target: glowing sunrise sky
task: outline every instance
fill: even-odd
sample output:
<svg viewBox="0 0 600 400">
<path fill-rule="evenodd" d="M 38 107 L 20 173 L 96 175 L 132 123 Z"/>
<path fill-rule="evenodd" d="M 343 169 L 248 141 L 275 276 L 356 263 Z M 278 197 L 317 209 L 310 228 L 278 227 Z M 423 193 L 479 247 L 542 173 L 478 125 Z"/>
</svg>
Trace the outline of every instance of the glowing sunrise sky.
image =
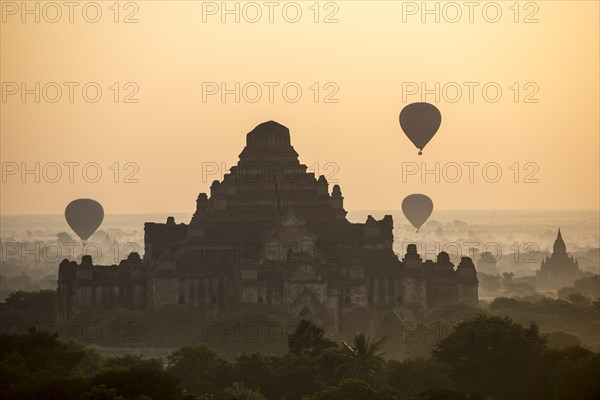
<svg viewBox="0 0 600 400">
<path fill-rule="evenodd" d="M 121 2 L 118 16 L 110 7 L 114 2 L 99 2 L 103 15 L 97 23 L 86 22 L 81 7 L 75 9 L 72 24 L 64 7 L 59 21 L 52 23 L 56 10 L 40 9 L 40 23 L 28 14 L 24 23 L 20 2 L 3 2 L 0 41 L 2 94 L 0 126 L 3 174 L 0 214 L 59 214 L 72 199 L 83 197 L 99 200 L 107 213 L 192 212 L 198 192 L 207 192 L 211 181 L 220 176 L 202 177 L 203 164 L 234 166 L 249 131 L 265 120 L 275 120 L 288 127 L 301 161 L 340 183 L 347 209 L 398 209 L 403 198 L 410 193 L 426 193 L 439 209 L 597 209 L 599 205 L 599 2 L 584 1 L 496 2 L 502 14 L 494 24 L 496 7 L 480 1 L 469 22 L 468 7 L 439 2 L 440 22 L 416 9 L 422 2 L 361 1 L 277 3 L 270 23 L 264 2 L 257 2 L 262 15 L 258 21 L 255 6 L 239 2 L 239 16 L 220 13 L 221 2 L 161 1 Z M 441 110 L 442 126 L 421 156 L 400 129 L 397 115 L 406 104 L 427 100 Z M 440 162 L 440 182 L 434 175 L 402 177 L 403 162 L 432 169 Z M 468 162 L 479 163 L 471 183 L 466 165 L 458 182 L 449 182 L 450 167 Z M 97 183 L 85 182 L 80 167 L 87 163 L 101 166 L 102 176 Z M 81 87 L 94 81 L 103 91 L 96 104 L 83 99 Z M 482 165 L 499 165 L 503 176 L 494 184 L 482 177 Z M 239 103 L 233 95 L 208 94 L 210 88 L 234 88 L 240 84 Z M 36 162 L 46 171 L 37 184 L 33 173 L 21 178 L 21 166 L 34 170 Z M 21 98 L 21 83 L 31 90 L 40 81 L 40 103 L 35 102 L 36 93 Z M 62 166 L 62 178 L 53 183 L 49 179 L 53 162 Z M 64 163 L 78 162 L 72 183 Z M 438 81 L 440 90 L 422 97 L 421 83 L 434 90 Z M 72 104 L 65 82 L 76 82 Z M 54 103 L 55 88 L 49 81 L 62 87 L 62 97 Z M 125 176 L 133 171 L 138 183 L 124 183 Z M 124 103 L 125 96 L 132 93 L 138 103 Z M 295 102 L 293 89 L 300 88 L 303 95 Z M 298 22 L 292 23 L 296 8 L 302 12 Z M 262 90 L 262 97 L 256 101 L 256 86 Z M 503 92 L 494 103 L 496 87 Z M 271 102 L 267 82 L 274 88 Z M 127 16 L 139 22 L 122 23 Z M 470 102 L 469 85 L 475 89 Z M 119 102 L 113 101 L 118 86 Z M 406 92 L 417 87 L 417 95 Z M 457 100 L 457 86 L 463 93 Z"/>
</svg>

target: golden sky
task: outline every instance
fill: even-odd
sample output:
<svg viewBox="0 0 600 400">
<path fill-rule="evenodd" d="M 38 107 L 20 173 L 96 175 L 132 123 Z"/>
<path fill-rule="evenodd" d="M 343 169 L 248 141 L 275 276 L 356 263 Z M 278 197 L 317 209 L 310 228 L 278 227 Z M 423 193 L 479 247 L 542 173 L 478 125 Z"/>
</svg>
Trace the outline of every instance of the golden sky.
<svg viewBox="0 0 600 400">
<path fill-rule="evenodd" d="M 2 176 L 0 214 L 60 214 L 71 200 L 83 197 L 99 200 L 107 213 L 192 212 L 198 192 L 206 192 L 215 176 L 202 177 L 203 164 L 233 166 L 245 144 L 245 134 L 262 121 L 275 120 L 288 127 L 302 162 L 341 184 L 346 210 L 399 209 L 403 198 L 412 193 L 428 194 L 437 209 L 597 209 L 599 205 L 599 47 L 599 3 L 595 1 L 478 2 L 473 10 L 459 2 L 427 2 L 432 14 L 424 14 L 421 2 L 384 1 L 290 2 L 227 2 L 229 13 L 224 13 L 222 2 L 174 1 L 103 2 L 80 2 L 71 10 L 58 1 L 59 9 L 46 2 L 28 2 L 29 15 L 20 2 L 3 1 L 0 41 L 2 94 L 0 115 Z M 441 110 L 442 125 L 421 156 L 399 127 L 398 116 L 405 104 L 427 100 Z M 439 162 L 439 183 L 434 174 L 403 176 L 408 167 L 433 170 Z M 21 176 L 22 169 L 39 170 L 39 183 L 35 172 Z M 421 84 L 431 93 L 422 98 Z M 221 98 L 222 84 L 230 93 Z M 103 91 L 95 103 L 97 86 Z M 463 176 L 456 178 L 457 165 Z M 497 170 L 503 174 L 494 182 Z M 297 87 L 303 94 L 296 99 Z"/>
</svg>

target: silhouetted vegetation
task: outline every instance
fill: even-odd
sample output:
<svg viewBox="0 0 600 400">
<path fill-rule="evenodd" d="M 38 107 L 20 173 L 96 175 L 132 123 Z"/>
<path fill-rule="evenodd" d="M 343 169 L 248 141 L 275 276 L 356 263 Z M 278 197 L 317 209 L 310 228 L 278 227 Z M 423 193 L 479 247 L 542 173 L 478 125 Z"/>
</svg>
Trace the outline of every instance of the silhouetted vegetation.
<svg viewBox="0 0 600 400">
<path fill-rule="evenodd" d="M 600 325 L 599 321 L 600 311 L 600 303 L 589 301 L 584 297 L 580 296 L 574 296 L 567 300 L 544 298 L 536 300 L 499 297 L 490 303 L 489 310 L 498 315 L 508 316 L 520 323 L 525 324 L 535 320 L 541 331 L 550 332 L 562 331 L 572 334 L 585 345 L 595 351 L 599 350 Z"/>
<path fill-rule="evenodd" d="M 600 362 L 598 344 L 600 304 L 585 292 L 572 291 L 563 300 L 540 296 L 498 297 L 484 310 L 472 305 L 457 303 L 429 309 L 413 304 L 400 311 L 386 311 L 369 331 L 343 337 L 329 338 L 324 328 L 306 320 L 297 321 L 285 312 L 267 305 L 259 305 L 226 314 L 219 320 L 206 323 L 206 317 L 189 306 L 167 307 L 144 311 L 83 312 L 71 325 L 55 326 L 61 335 L 40 330 L 53 325 L 56 308 L 54 291 L 14 292 L 0 306 L 4 334 L 0 335 L 0 398 L 15 399 L 160 400 L 306 399 L 310 400 L 349 399 L 600 399 Z M 164 359 L 129 355 L 114 357 L 102 356 L 84 343 L 108 345 L 118 354 L 119 345 L 145 349 L 147 344 L 176 345 Z M 594 277 L 576 281 L 577 286 L 594 288 Z M 16 334 L 11 334 L 14 326 L 20 327 Z"/>
<path fill-rule="evenodd" d="M 437 343 L 430 357 L 408 359 L 403 361 L 383 359 L 389 342 L 358 332 L 350 342 L 337 344 L 326 338 L 322 329 L 311 322 L 302 321 L 288 337 L 289 351 L 281 356 L 259 352 L 245 353 L 230 361 L 201 342 L 175 350 L 165 361 L 132 356 L 106 358 L 78 343 L 65 341 L 54 334 L 32 330 L 23 335 L 0 334 L 0 398 L 12 399 L 143 400 L 255 400 L 272 399 L 341 400 L 478 399 L 597 399 L 600 395 L 600 355 L 579 346 L 550 348 L 534 323 L 524 326 L 510 318 L 483 314 L 456 323 L 454 331 Z M 496 307 L 509 302 L 500 299 Z"/>
<path fill-rule="evenodd" d="M 55 290 L 41 290 L 33 292 L 19 291 L 11 293 L 0 305 L 0 315 L 3 322 L 9 323 L 23 327 L 28 327 L 38 325 L 50 325 L 55 323 L 57 311 L 57 298 Z"/>
</svg>

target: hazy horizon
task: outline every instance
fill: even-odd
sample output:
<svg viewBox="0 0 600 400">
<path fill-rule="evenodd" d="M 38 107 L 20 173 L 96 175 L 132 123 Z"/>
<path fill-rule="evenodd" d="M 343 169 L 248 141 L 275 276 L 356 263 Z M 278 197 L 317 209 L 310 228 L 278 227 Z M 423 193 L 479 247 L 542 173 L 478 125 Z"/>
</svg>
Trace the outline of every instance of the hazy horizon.
<svg viewBox="0 0 600 400">
<path fill-rule="evenodd" d="M 496 212 L 500 211 L 505 212 L 515 211 L 516 212 L 598 212 L 600 217 L 600 208 L 596 209 L 590 208 L 573 209 L 567 208 L 559 208 L 555 209 L 551 208 L 546 209 L 544 208 L 508 208 L 504 209 L 500 208 L 496 209 L 491 208 L 487 209 L 485 208 L 459 209 L 448 208 L 444 209 L 437 209 L 433 212 Z M 195 210 L 189 211 L 157 212 L 159 211 L 141 212 L 113 213 L 105 213 L 106 216 L 110 215 L 114 216 L 125 215 L 173 215 L 190 214 L 190 218 L 194 211 Z M 390 211 L 397 212 L 401 212 L 401 208 L 396 209 L 345 209 L 349 213 L 373 212 L 377 213 Z M 64 216 L 64 213 L 56 212 L 58 213 L 22 214 L 0 214 L 0 217 L 37 216 Z"/>
</svg>

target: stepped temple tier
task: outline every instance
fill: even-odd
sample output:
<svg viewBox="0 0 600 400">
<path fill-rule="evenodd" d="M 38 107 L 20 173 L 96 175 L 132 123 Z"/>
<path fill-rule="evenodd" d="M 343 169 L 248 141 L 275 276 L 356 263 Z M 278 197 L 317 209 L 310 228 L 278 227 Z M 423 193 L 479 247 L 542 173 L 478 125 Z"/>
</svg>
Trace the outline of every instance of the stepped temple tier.
<svg viewBox="0 0 600 400">
<path fill-rule="evenodd" d="M 60 319 L 66 320 L 82 309 L 120 307 L 141 309 L 171 304 L 189 305 L 201 308 L 210 320 L 226 310 L 250 303 L 267 304 L 285 308 L 293 314 L 335 327 L 342 332 L 350 320 L 394 309 L 406 313 L 411 302 L 430 307 L 458 301 L 476 304 L 478 300 L 478 282 L 475 267 L 470 258 L 464 256 L 456 269 L 445 252 L 440 253 L 435 261 L 421 259 L 414 244 L 409 245 L 402 261 L 393 251 L 393 221 L 391 215 L 377 221 L 370 215 L 364 223 L 352 223 L 347 220 L 342 191 L 338 184 L 330 188 L 324 176 L 317 177 L 299 162 L 297 153 L 291 144 L 289 129 L 271 120 L 259 125 L 246 136 L 246 145 L 239 156 L 239 161 L 221 181 L 215 180 L 210 187 L 210 194 L 200 193 L 196 201 L 196 210 L 189 224 L 176 223 L 171 216 L 165 223 L 145 223 L 145 252 L 143 259 L 135 252 L 117 266 L 93 266 L 89 255 L 79 264 L 65 260 L 59 266 L 58 290 Z"/>
</svg>

